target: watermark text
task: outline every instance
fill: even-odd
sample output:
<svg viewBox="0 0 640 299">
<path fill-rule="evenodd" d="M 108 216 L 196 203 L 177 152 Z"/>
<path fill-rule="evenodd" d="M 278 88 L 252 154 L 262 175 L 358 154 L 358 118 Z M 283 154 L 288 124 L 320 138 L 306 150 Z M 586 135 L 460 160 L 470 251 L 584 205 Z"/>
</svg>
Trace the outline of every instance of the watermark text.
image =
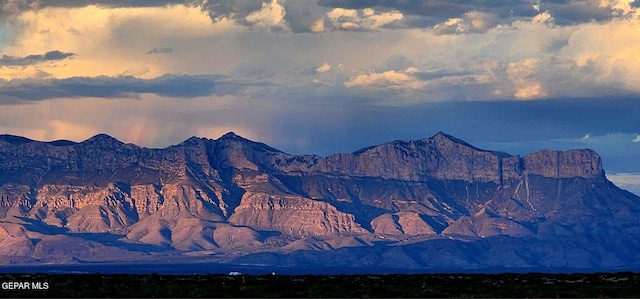
<svg viewBox="0 0 640 299">
<path fill-rule="evenodd" d="M 48 290 L 50 286 L 48 282 L 23 281 L 5 281 L 0 284 L 2 290 Z"/>
</svg>

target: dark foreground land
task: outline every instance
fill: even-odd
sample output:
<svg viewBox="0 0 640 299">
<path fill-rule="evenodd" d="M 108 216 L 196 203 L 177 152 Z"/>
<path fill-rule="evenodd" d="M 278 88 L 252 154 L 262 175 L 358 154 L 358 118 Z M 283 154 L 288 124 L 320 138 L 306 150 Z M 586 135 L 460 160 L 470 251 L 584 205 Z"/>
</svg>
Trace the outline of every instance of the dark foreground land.
<svg viewBox="0 0 640 299">
<path fill-rule="evenodd" d="M 195 275 L 124 275 L 81 274 L 77 275 L 39 274 L 0 274 L 1 291 L 0 297 L 201 297 L 402 297 L 584 297 L 640 297 L 640 273 L 625 273 L 566 274 L 432 274 L 406 275 L 327 275 L 290 276 L 270 275 L 259 276 Z"/>
</svg>

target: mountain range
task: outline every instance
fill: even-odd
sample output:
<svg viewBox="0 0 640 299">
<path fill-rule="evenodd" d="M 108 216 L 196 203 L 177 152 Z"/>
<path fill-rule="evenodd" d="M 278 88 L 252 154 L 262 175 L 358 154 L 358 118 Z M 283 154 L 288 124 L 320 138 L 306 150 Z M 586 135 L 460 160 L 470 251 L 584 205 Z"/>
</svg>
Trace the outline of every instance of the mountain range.
<svg viewBox="0 0 640 299">
<path fill-rule="evenodd" d="M 0 264 L 159 262 L 170 260 L 208 260 L 247 265 L 275 265 L 285 267 L 358 267 L 424 270 L 509 268 L 513 269 L 554 268 L 581 269 L 640 269 L 640 197 L 617 187 L 606 178 L 599 155 L 594 150 L 580 149 L 566 151 L 542 150 L 522 156 L 480 149 L 444 133 L 420 140 L 393 141 L 352 152 L 325 156 L 288 154 L 229 132 L 216 140 L 195 137 L 163 149 L 152 149 L 124 143 L 103 133 L 81 142 L 64 141 L 42 142 L 12 135 L 0 135 Z"/>
</svg>

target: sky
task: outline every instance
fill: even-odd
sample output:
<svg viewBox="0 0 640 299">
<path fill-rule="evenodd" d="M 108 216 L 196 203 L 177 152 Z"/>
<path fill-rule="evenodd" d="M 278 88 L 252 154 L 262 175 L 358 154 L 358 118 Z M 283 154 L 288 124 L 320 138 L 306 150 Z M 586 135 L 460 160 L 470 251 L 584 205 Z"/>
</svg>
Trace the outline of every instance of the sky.
<svg viewBox="0 0 640 299">
<path fill-rule="evenodd" d="M 479 147 L 521 155 L 541 149 L 593 148 L 601 154 L 608 177 L 623 187 L 640 194 L 640 1 L 636 0 L 351 0 L 0 0 L 0 132 L 46 141 L 62 139 L 81 141 L 103 132 L 124 142 L 158 148 L 176 144 L 192 136 L 217 138 L 229 131 L 293 154 L 327 154 L 352 151 L 393 140 L 426 138 L 442 131 Z"/>
</svg>

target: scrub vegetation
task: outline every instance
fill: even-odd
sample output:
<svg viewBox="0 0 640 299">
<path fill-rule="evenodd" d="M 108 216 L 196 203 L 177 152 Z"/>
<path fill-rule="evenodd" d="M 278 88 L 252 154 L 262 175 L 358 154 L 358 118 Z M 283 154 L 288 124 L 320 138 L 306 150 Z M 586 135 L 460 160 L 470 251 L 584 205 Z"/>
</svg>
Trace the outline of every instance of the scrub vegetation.
<svg viewBox="0 0 640 299">
<path fill-rule="evenodd" d="M 545 274 L 541 273 L 519 274 L 466 274 L 372 275 L 317 275 L 295 276 L 267 275 L 258 276 L 240 275 L 131 275 L 127 274 L 117 275 L 89 274 L 73 275 L 29 274 L 7 274 L 0 276 L 1 282 L 47 282 L 48 290 L 2 290 L 0 296 L 5 297 L 261 297 L 347 297 L 352 298 L 375 297 L 572 297 L 637 297 L 640 292 L 640 273 L 618 273 L 568 274 Z"/>
</svg>

